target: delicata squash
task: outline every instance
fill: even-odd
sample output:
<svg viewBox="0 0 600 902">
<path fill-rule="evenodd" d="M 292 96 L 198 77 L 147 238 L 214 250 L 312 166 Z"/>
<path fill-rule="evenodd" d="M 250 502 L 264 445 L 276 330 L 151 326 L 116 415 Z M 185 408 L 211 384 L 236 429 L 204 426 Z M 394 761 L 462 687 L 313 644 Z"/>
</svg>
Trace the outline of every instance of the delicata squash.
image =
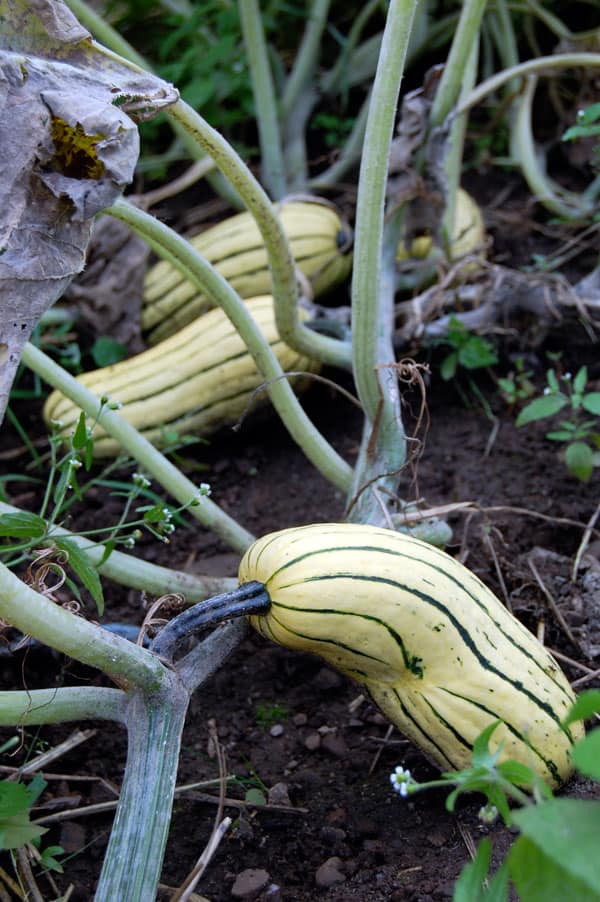
<svg viewBox="0 0 600 902">
<path fill-rule="evenodd" d="M 514 758 L 531 767 L 548 783 L 558 787 L 571 773 L 570 751 L 574 742 L 584 734 L 579 722 L 563 728 L 562 723 L 575 698 L 565 675 L 545 648 L 468 569 L 441 550 L 405 534 L 368 525 L 331 523 L 287 529 L 260 538 L 248 549 L 239 566 L 240 591 L 245 584 L 262 585 L 271 602 L 265 612 L 252 614 L 249 621 L 262 635 L 282 645 L 315 654 L 364 686 L 384 714 L 442 770 L 458 770 L 468 765 L 474 740 L 492 721 L 503 721 L 492 735 L 492 749 L 501 745 L 501 759 Z"/>
<path fill-rule="evenodd" d="M 119 363 L 80 375 L 78 380 L 97 395 L 121 402 L 120 414 L 158 448 L 171 441 L 170 434 L 206 436 L 226 426 L 235 424 L 246 408 L 253 392 L 265 382 L 243 340 L 222 310 L 218 308 L 206 313 L 181 330 L 152 348 Z M 272 296 L 267 295 L 249 299 L 245 304 L 275 353 L 284 371 L 317 372 L 320 364 L 289 348 L 278 336 Z M 43 412 L 45 422 L 58 421 L 61 434 L 68 435 L 75 427 L 80 414 L 79 408 L 56 389 L 47 399 Z M 97 425 L 94 430 L 94 457 L 110 457 L 120 454 L 120 444 L 109 436 Z M 297 390 L 307 385 L 307 379 L 298 376 L 289 378 Z M 255 395 L 255 405 L 267 403 L 268 393 L 264 390 Z"/>
</svg>

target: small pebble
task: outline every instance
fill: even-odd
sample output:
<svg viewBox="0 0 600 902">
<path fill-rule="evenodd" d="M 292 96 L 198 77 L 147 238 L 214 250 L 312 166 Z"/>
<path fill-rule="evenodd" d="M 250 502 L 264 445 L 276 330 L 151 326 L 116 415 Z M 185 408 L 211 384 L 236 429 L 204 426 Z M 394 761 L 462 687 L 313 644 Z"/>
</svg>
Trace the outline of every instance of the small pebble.
<svg viewBox="0 0 600 902">
<path fill-rule="evenodd" d="M 291 807 L 291 802 L 289 797 L 287 784 L 282 782 L 278 782 L 271 787 L 268 792 L 268 803 L 276 805 Z"/>
<path fill-rule="evenodd" d="M 334 856 L 325 861 L 317 870 L 315 877 L 316 885 L 322 888 L 326 888 L 344 882 L 346 878 L 343 872 L 343 863 L 340 858 Z"/>
<path fill-rule="evenodd" d="M 335 734 L 327 734 L 322 738 L 321 747 L 334 756 L 338 758 L 343 758 L 347 756 L 348 752 L 348 748 L 342 736 Z"/>
<path fill-rule="evenodd" d="M 265 869 L 246 869 L 237 875 L 230 894 L 236 898 L 252 900 L 266 887 L 270 880 L 270 875 Z"/>
<path fill-rule="evenodd" d="M 304 713 L 298 713 L 292 717 L 292 721 L 295 726 L 303 726 L 307 723 L 308 719 L 307 715 Z"/>
<path fill-rule="evenodd" d="M 280 724 L 276 724 L 270 728 L 270 735 L 273 737 L 278 737 L 284 734 L 284 727 Z"/>
<path fill-rule="evenodd" d="M 304 745 L 309 751 L 313 751 L 319 748 L 321 744 L 321 737 L 318 732 L 309 734 L 304 741 Z"/>
</svg>

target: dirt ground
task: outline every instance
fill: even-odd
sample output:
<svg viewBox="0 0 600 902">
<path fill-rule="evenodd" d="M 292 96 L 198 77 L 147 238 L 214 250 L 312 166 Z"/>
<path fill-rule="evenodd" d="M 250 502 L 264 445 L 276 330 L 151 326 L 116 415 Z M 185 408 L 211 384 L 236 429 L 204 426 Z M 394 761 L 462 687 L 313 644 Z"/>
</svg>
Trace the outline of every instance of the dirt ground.
<svg viewBox="0 0 600 902">
<path fill-rule="evenodd" d="M 227 794 L 237 802 L 226 810 L 234 822 L 196 891 L 212 902 L 238 897 L 303 902 L 320 898 L 332 902 L 427 902 L 452 898 L 454 881 L 481 837 L 492 835 L 496 857 L 508 848 L 513 835 L 498 824 L 486 828 L 477 819 L 481 798 L 462 799 L 452 815 L 445 810 L 445 793 L 424 793 L 405 801 L 392 793 L 388 775 L 398 763 L 410 768 L 419 780 L 435 776 L 428 762 L 366 701 L 359 699 L 360 689 L 314 659 L 273 646 L 252 634 L 193 700 L 183 741 L 178 783 L 185 784 L 218 778 L 218 767 L 209 742 L 209 721 L 214 720 L 230 773 L 237 775 Z M 584 485 L 567 472 L 554 444 L 545 440 L 543 425 L 516 430 L 513 415 L 500 400 L 491 379 L 485 374 L 476 381 L 497 417 L 495 426 L 464 382 L 466 399 L 432 375 L 428 389 L 430 425 L 416 475 L 407 472 L 400 486 L 406 498 L 420 497 L 430 506 L 471 501 L 471 509 L 450 516 L 455 538 L 449 550 L 465 561 L 534 632 L 543 624 L 545 643 L 558 653 L 569 678 L 578 680 L 600 667 L 600 543 L 594 536 L 573 583 L 570 570 L 586 525 L 598 505 L 599 473 Z M 185 457 L 207 467 L 194 477 L 211 483 L 214 499 L 256 535 L 287 526 L 342 519 L 345 499 L 314 470 L 275 420 L 269 419 L 185 451 Z M 51 765 L 52 778 L 39 815 L 67 811 L 43 841 L 66 849 L 65 873 L 54 878 L 62 893 L 72 884 L 71 901 L 92 899 L 112 815 L 69 816 L 70 809 L 115 798 L 125 758 L 125 735 L 99 722 L 92 737 Z M 178 887 L 198 858 L 212 829 L 217 789 L 194 790 L 177 798 L 163 874 L 165 887 Z M 234 576 L 239 558 L 211 535 L 195 525 L 177 530 L 169 547 L 145 538 L 138 550 L 146 559 L 198 573 Z M 102 682 L 95 673 L 41 649 L 0 659 L 0 685 L 2 689 Z M 314 386 L 305 403 L 315 422 L 349 460 L 357 452 L 361 418 L 352 406 L 323 386 Z M 565 369 L 589 363 L 591 378 L 600 379 L 597 348 L 583 326 L 571 323 L 567 332 L 559 324 L 529 356 L 538 386 L 542 386 L 546 350 L 562 349 Z M 143 618 L 141 595 L 106 584 L 107 619 L 139 624 Z M 108 522 L 120 505 L 100 488 L 88 494 L 84 508 L 73 509 L 73 520 L 81 529 Z M 26 730 L 22 752 L 2 763 L 13 765 L 72 734 L 72 726 Z M 23 442 L 7 422 L 0 435 L 0 474 L 18 471 L 28 458 L 12 454 Z M 34 510 L 40 487 L 9 483 L 8 501 Z M 14 408 L 33 436 L 41 435 L 39 409 L 27 402 Z M 578 780 L 566 790 L 575 796 L 600 798 L 600 787 Z M 570 639 L 532 573 L 531 560 L 568 627 Z M 260 790 L 268 804 L 255 806 L 243 802 L 248 790 Z M 416 394 L 408 399 L 407 416 L 418 407 Z"/>
</svg>

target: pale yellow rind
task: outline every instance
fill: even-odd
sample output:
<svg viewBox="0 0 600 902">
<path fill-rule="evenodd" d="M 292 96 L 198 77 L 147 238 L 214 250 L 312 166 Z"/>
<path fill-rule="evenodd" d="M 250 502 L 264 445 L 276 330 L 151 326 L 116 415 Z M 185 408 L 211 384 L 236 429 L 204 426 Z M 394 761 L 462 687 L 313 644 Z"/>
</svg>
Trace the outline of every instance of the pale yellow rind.
<svg viewBox="0 0 600 902">
<path fill-rule="evenodd" d="M 492 748 L 502 742 L 502 758 L 512 757 L 532 767 L 547 782 L 558 784 L 571 774 L 570 752 L 573 742 L 583 734 L 578 723 L 568 733 L 559 726 L 575 699 L 568 682 L 552 656 L 468 569 L 439 549 L 399 532 L 358 524 L 318 524 L 267 535 L 253 544 L 240 563 L 239 582 L 257 580 L 265 584 L 274 604 L 268 614 L 250 618 L 253 625 L 266 637 L 289 647 L 315 653 L 366 687 L 383 712 L 442 769 L 460 769 L 469 763 L 472 743 L 485 727 L 499 718 L 504 722 L 493 735 Z"/>
<path fill-rule="evenodd" d="M 238 333 L 221 309 L 214 309 L 155 347 L 120 363 L 81 375 L 78 380 L 96 394 L 121 403 L 120 414 L 158 447 L 166 443 L 165 429 L 183 434 L 205 436 L 225 426 L 234 424 L 245 410 L 249 397 L 264 381 Z M 275 353 L 284 371 L 317 372 L 319 364 L 299 354 L 280 341 L 277 333 L 271 295 L 247 300 L 248 309 Z M 67 435 L 75 428 L 81 410 L 57 390 L 47 398 L 43 413 L 45 421 L 59 420 L 62 435 Z M 94 430 L 94 456 L 105 457 L 120 454 L 120 446 L 97 425 Z M 269 399 L 265 390 L 256 394 L 256 406 L 263 404 Z M 298 390 L 306 385 L 306 380 L 291 376 L 290 381 Z"/>
<path fill-rule="evenodd" d="M 348 277 L 353 259 L 348 247 L 340 247 L 340 239 L 346 237 L 350 243 L 351 233 L 333 208 L 324 203 L 303 201 L 287 201 L 277 208 L 298 269 L 310 282 L 315 296 L 325 293 Z M 243 298 L 270 292 L 272 286 L 267 254 L 256 222 L 250 213 L 246 212 L 234 216 L 190 239 L 190 243 L 227 279 Z M 144 285 L 144 304 L 142 314 L 142 327 L 148 334 L 148 343 L 156 343 L 186 325 L 214 304 L 213 299 L 198 290 L 170 263 L 162 260 L 148 271 Z"/>
</svg>

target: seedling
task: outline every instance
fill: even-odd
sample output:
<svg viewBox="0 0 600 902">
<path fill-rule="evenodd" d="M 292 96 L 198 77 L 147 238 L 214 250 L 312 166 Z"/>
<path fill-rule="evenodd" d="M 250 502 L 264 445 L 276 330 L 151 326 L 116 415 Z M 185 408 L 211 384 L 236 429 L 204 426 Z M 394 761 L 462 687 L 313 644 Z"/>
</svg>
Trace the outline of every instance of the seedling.
<svg viewBox="0 0 600 902">
<path fill-rule="evenodd" d="M 535 389 L 531 380 L 533 372 L 525 369 L 525 364 L 523 356 L 518 356 L 515 361 L 514 370 L 504 377 L 498 379 L 498 387 L 502 397 L 509 407 L 513 408 L 517 403 L 525 401 L 535 393 Z"/>
<path fill-rule="evenodd" d="M 440 343 L 451 346 L 451 351 L 443 360 L 440 369 L 441 378 L 445 381 L 449 381 L 455 377 L 459 367 L 471 371 L 488 367 L 497 363 L 498 359 L 493 346 L 489 340 L 473 333 L 456 317 L 452 315 L 450 319 L 448 332 Z"/>
<path fill-rule="evenodd" d="M 591 476 L 594 468 L 600 465 L 600 392 L 586 391 L 588 380 L 587 367 L 583 366 L 578 371 L 574 378 L 569 372 L 559 377 L 553 369 L 548 370 L 546 375 L 547 383 L 542 396 L 531 401 L 520 413 L 515 424 L 520 427 L 535 421 L 554 418 L 562 411 L 568 411 L 571 417 L 558 421 L 559 428 L 546 433 L 547 439 L 565 444 L 564 459 L 567 467 L 574 476 L 582 481 L 587 481 Z M 595 417 L 591 419 L 584 417 L 587 412 Z"/>
</svg>

